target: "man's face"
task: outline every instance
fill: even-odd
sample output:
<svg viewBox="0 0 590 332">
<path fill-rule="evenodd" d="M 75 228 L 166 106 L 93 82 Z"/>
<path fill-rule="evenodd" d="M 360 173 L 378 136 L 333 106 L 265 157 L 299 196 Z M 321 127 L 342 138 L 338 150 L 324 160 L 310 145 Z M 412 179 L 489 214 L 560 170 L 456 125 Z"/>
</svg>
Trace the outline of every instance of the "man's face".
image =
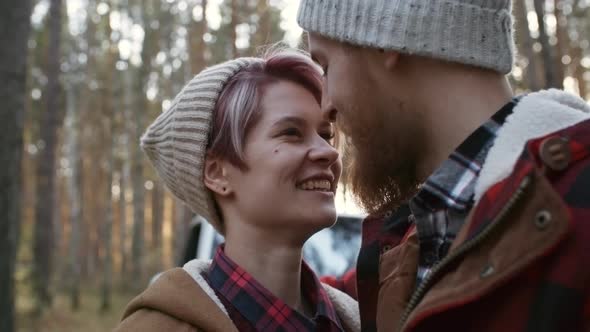
<svg viewBox="0 0 590 332">
<path fill-rule="evenodd" d="M 423 151 L 425 132 L 420 112 L 413 107 L 403 94 L 403 80 L 386 67 L 386 54 L 376 49 L 354 47 L 310 33 L 309 38 L 310 51 L 314 59 L 325 71 L 323 105 L 324 111 L 336 114 L 337 124 L 346 136 L 345 157 L 348 163 L 347 168 L 350 184 L 361 205 L 370 212 L 377 212 L 394 208 L 414 194 L 417 186 L 416 165 Z"/>
</svg>

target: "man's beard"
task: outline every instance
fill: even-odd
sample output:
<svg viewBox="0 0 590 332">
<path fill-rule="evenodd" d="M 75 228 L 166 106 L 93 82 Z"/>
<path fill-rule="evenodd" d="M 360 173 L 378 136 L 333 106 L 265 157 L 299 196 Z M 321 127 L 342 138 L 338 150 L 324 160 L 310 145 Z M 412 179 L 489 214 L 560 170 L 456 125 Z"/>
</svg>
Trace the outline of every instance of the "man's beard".
<svg viewBox="0 0 590 332">
<path fill-rule="evenodd" d="M 419 123 L 416 118 L 408 122 L 404 121 L 406 116 L 417 116 L 405 111 L 396 111 L 390 110 L 387 114 L 373 118 L 368 121 L 346 121 L 344 142 L 345 180 L 350 186 L 356 199 L 363 209 L 372 214 L 394 210 L 415 195 L 421 182 L 417 174 L 417 162 L 422 157 L 424 147 L 420 129 L 410 125 Z M 396 120 L 396 114 L 400 115 Z"/>
</svg>

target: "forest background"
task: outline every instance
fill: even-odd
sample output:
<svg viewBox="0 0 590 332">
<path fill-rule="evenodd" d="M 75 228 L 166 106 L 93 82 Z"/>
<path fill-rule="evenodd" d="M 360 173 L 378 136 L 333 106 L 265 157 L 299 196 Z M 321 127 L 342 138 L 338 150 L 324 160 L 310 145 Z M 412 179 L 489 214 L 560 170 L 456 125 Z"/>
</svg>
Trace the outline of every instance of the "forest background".
<svg viewBox="0 0 590 332">
<path fill-rule="evenodd" d="M 4 215 L 0 222 L 0 331 L 106 331 L 115 326 L 126 303 L 145 286 L 154 274 L 177 265 L 193 215 L 166 191 L 139 149 L 139 137 L 152 119 L 169 107 L 173 97 L 190 78 L 206 66 L 235 57 L 259 54 L 260 46 L 282 41 L 290 45 L 305 48 L 305 38 L 295 22 L 298 0 L 3 0 L 0 4 L 0 99 L 3 103 L 0 120 L 0 212 Z M 515 29 L 519 55 L 510 78 L 518 93 L 553 87 L 579 94 L 587 100 L 590 96 L 590 0 L 514 0 Z M 340 211 L 360 212 L 346 195 L 341 195 Z"/>
</svg>

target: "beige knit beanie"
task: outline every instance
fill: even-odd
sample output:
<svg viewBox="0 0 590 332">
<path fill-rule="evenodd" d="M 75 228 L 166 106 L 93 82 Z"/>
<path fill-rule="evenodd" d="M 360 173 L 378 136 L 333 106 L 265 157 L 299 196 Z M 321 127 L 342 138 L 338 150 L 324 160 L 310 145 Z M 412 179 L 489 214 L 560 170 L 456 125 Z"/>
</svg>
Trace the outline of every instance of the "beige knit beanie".
<svg viewBox="0 0 590 332">
<path fill-rule="evenodd" d="M 219 97 L 229 79 L 242 69 L 254 63 L 263 61 L 258 58 L 239 58 L 205 69 L 190 81 L 175 98 L 170 108 L 161 114 L 149 127 L 141 139 L 141 146 L 165 184 L 176 197 L 190 208 L 193 212 L 202 216 L 220 233 L 224 235 L 224 227 L 215 205 L 213 195 L 203 182 L 203 175 L 206 150 L 212 126 L 213 112 Z"/>
<path fill-rule="evenodd" d="M 511 12 L 512 0 L 301 0 L 298 16 L 298 23 L 304 29 L 332 39 L 356 45 L 393 50 L 491 69 L 506 74 L 511 71 L 514 58 L 513 23 Z"/>
</svg>

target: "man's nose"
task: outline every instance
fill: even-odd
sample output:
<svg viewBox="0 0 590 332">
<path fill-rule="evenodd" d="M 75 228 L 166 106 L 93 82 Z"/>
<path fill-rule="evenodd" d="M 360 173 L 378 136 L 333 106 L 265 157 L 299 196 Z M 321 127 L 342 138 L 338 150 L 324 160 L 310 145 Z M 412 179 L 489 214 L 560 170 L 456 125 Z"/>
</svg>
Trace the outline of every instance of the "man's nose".
<svg viewBox="0 0 590 332">
<path fill-rule="evenodd" d="M 338 110 L 335 107 L 325 90 L 324 89 L 324 93 L 322 95 L 322 104 L 321 102 L 322 110 L 323 115 L 324 114 L 325 118 L 329 120 L 331 122 L 335 122 L 337 117 Z"/>
</svg>

